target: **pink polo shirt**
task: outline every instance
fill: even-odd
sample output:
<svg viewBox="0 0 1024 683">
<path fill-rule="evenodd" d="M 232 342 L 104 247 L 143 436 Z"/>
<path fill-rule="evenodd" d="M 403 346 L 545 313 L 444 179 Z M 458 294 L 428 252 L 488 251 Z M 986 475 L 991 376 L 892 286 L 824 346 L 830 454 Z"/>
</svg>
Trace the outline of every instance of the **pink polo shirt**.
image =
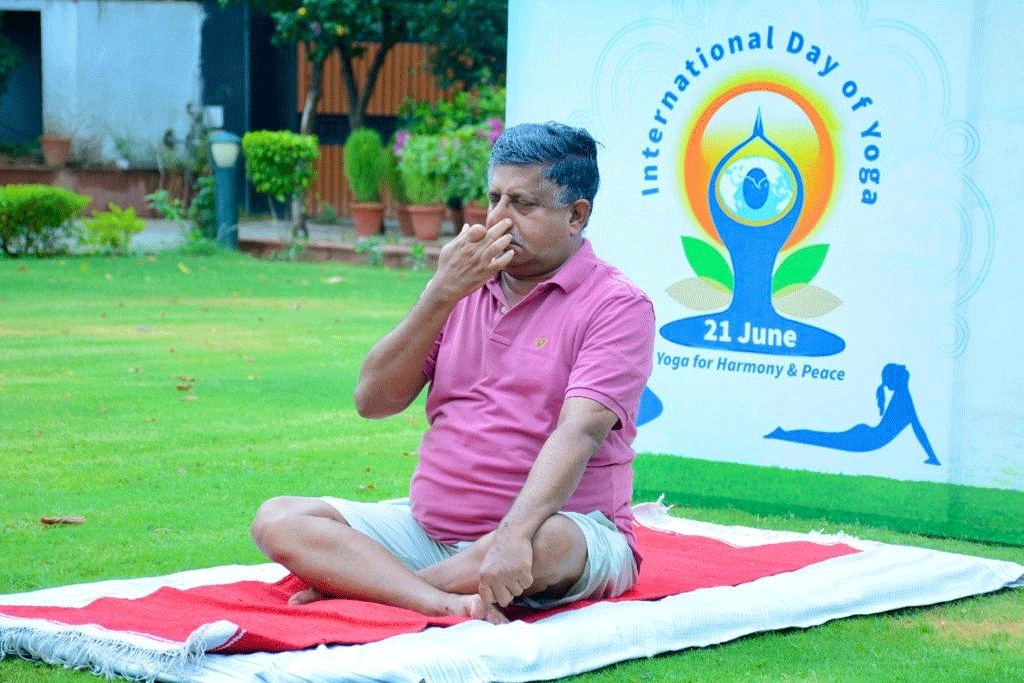
<svg viewBox="0 0 1024 683">
<path fill-rule="evenodd" d="M 588 464 L 580 484 L 562 509 L 584 513 L 601 510 L 626 536 L 635 552 L 631 514 L 633 442 L 639 398 L 653 366 L 654 314 L 650 299 L 614 267 L 598 259 L 587 241 L 549 280 L 538 285 L 514 307 L 509 308 L 497 276 L 459 303 L 449 317 L 422 369 L 430 383 L 426 409 L 430 426 L 423 439 L 410 491 L 413 515 L 433 539 L 447 543 L 474 540 L 496 528 L 521 489 L 540 449 L 555 427 L 565 398 L 584 397 L 598 402 L 618 416 L 618 422 Z"/>
</svg>

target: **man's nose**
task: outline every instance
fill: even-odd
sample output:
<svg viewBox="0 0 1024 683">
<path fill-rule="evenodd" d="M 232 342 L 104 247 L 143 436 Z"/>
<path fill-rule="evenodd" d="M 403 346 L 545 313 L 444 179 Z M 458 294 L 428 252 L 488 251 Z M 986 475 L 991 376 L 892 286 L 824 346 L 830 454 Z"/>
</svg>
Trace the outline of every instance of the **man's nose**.
<svg viewBox="0 0 1024 683">
<path fill-rule="evenodd" d="M 489 205 L 486 221 L 486 227 L 491 227 L 499 222 L 504 218 L 508 217 L 508 202 L 504 197 L 497 202 Z"/>
</svg>

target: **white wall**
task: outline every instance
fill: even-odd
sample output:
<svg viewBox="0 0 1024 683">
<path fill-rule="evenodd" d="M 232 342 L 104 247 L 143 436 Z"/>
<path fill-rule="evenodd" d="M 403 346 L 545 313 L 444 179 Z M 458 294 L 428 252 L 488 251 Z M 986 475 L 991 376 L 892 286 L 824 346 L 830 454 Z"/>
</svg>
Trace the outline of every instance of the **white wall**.
<svg viewBox="0 0 1024 683">
<path fill-rule="evenodd" d="M 200 44 L 204 13 L 199 3 L 150 0 L 0 0 L 0 10 L 37 11 L 41 13 L 43 117 L 44 131 L 68 135 L 74 139 L 73 154 L 109 161 L 119 157 L 116 141 L 129 150 L 130 161 L 144 161 L 153 157 L 152 145 L 170 128 L 181 138 L 188 130 L 189 122 L 185 107 L 187 103 L 201 104 Z"/>
</svg>

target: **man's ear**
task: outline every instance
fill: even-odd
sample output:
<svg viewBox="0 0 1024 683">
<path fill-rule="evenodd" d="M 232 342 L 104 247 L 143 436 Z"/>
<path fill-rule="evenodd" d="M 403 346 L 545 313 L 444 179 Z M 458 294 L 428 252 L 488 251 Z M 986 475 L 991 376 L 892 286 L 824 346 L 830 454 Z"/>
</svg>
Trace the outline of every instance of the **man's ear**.
<svg viewBox="0 0 1024 683">
<path fill-rule="evenodd" d="M 570 228 L 574 236 L 579 235 L 586 225 L 590 215 L 591 209 L 590 201 L 581 198 L 570 204 Z"/>
</svg>

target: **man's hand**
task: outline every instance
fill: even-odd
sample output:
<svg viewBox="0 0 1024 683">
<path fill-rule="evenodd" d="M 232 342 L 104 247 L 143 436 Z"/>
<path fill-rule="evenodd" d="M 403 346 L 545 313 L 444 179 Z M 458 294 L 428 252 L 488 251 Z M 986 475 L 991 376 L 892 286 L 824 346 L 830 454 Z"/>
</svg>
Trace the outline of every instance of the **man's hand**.
<svg viewBox="0 0 1024 683">
<path fill-rule="evenodd" d="M 509 232 L 513 222 L 509 219 L 503 219 L 490 228 L 478 224 L 473 226 L 465 225 L 459 235 L 441 249 L 436 272 L 430 286 L 444 299 L 453 303 L 477 290 L 490 278 L 509 264 L 514 254 L 508 247 L 513 238 Z"/>
<path fill-rule="evenodd" d="M 495 604 L 505 607 L 515 598 L 523 594 L 533 583 L 532 569 L 533 555 L 531 539 L 522 537 L 514 537 L 499 529 L 480 566 L 479 595 L 485 604 Z"/>
</svg>

